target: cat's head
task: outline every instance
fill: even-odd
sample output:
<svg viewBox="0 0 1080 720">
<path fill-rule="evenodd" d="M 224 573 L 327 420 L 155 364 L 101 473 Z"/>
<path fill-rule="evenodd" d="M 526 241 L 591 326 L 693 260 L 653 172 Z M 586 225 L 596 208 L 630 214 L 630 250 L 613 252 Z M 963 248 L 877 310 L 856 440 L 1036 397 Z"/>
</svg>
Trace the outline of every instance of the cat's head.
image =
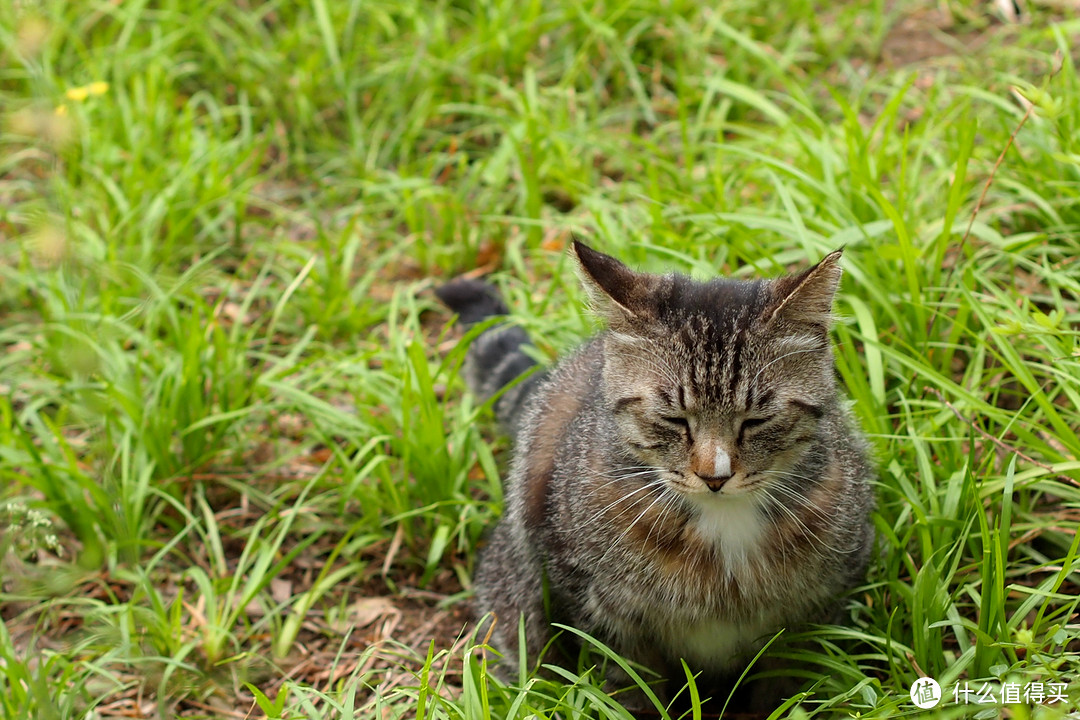
<svg viewBox="0 0 1080 720">
<path fill-rule="evenodd" d="M 575 241 L 574 248 L 583 281 L 596 312 L 607 321 L 604 376 L 605 395 L 625 447 L 643 464 L 657 468 L 669 487 L 689 496 L 741 495 L 780 480 L 816 447 L 821 424 L 836 402 L 833 362 L 828 336 L 833 298 L 841 275 L 839 249 L 803 273 L 770 280 L 715 279 L 704 283 L 676 274 L 661 276 L 634 271 L 618 261 Z"/>
</svg>

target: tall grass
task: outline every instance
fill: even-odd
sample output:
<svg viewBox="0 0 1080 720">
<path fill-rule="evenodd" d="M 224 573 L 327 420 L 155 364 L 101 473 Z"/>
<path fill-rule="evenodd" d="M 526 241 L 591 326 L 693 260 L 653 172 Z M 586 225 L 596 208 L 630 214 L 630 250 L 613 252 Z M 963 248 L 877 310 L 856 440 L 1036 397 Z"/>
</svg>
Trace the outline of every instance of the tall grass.
<svg viewBox="0 0 1080 720">
<path fill-rule="evenodd" d="M 626 717 L 598 668 L 626 662 L 587 636 L 580 666 L 497 678 L 465 618 L 474 554 L 499 510 L 508 448 L 485 409 L 464 393 L 459 371 L 467 344 L 427 292 L 433 284 L 478 267 L 492 275 L 547 360 L 579 342 L 593 328 L 563 251 L 572 231 L 643 269 L 744 277 L 776 274 L 846 245 L 835 341 L 838 371 L 879 461 L 878 553 L 865 584 L 850 596 L 847 624 L 779 636 L 766 653 L 802 663 L 807 686 L 773 716 L 913 715 L 908 689 L 917 676 L 935 676 L 947 693 L 937 716 L 1055 717 L 1077 705 L 1078 512 L 1080 497 L 1077 336 L 1080 89 L 1071 50 L 1080 25 L 1047 5 L 1027 3 L 1028 23 L 1003 24 L 988 6 L 957 3 L 788 4 L 659 2 L 287 2 L 45 0 L 0 4 L 0 697 L 4 718 L 248 715 L 271 717 Z M 966 707 L 951 703 L 953 684 L 1066 683 L 1068 702 Z M 895 59 L 898 28 L 915 21 L 945 49 L 909 65 Z"/>
</svg>

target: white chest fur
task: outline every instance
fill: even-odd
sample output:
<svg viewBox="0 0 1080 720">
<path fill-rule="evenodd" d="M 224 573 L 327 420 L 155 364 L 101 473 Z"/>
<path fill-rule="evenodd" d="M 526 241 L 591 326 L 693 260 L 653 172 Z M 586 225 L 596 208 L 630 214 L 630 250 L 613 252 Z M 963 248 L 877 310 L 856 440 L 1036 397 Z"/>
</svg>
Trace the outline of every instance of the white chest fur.
<svg viewBox="0 0 1080 720">
<path fill-rule="evenodd" d="M 695 623 L 668 626 L 661 636 L 661 641 L 667 645 L 667 653 L 674 657 L 682 657 L 692 669 L 704 670 L 717 673 L 725 673 L 744 666 L 748 660 L 779 628 L 773 623 L 740 622 L 736 623 L 715 619 L 706 619 Z"/>
<path fill-rule="evenodd" d="M 696 511 L 685 529 L 696 536 L 696 542 L 688 542 L 688 550 L 675 565 L 677 572 L 659 572 L 649 586 L 627 584 L 628 594 L 618 594 L 613 610 L 624 611 L 629 605 L 650 621 L 644 642 L 659 644 L 662 654 L 670 658 L 684 657 L 692 669 L 723 674 L 735 669 L 780 627 L 780 620 L 763 593 L 774 588 L 762 587 L 763 578 L 768 576 L 768 551 L 765 547 L 771 524 L 760 512 L 754 499 L 746 495 L 726 496 L 703 493 L 689 497 Z M 598 594 L 591 604 L 600 618 L 611 614 L 604 608 L 612 599 Z M 763 604 L 739 602 L 726 594 L 735 592 L 762 598 Z M 617 633 L 627 632 L 627 627 L 616 624 L 611 629 Z M 657 604 L 667 607 L 668 612 L 656 613 Z"/>
<path fill-rule="evenodd" d="M 749 494 L 734 496 L 720 496 L 709 493 L 693 496 L 693 501 L 699 513 L 692 525 L 701 538 L 718 549 L 724 562 L 725 571 L 732 575 L 739 575 L 751 564 L 759 562 L 758 556 L 766 528 L 755 501 Z"/>
<path fill-rule="evenodd" d="M 691 525 L 703 541 L 712 545 L 721 556 L 725 574 L 740 581 L 748 580 L 756 574 L 752 567 L 761 563 L 762 544 L 766 533 L 766 522 L 762 517 L 753 498 L 748 495 L 730 496 L 710 494 L 693 496 L 699 513 Z M 718 672 L 726 672 L 746 661 L 746 655 L 754 653 L 776 628 L 772 622 L 743 620 L 735 622 L 718 618 L 703 618 L 696 621 L 671 623 L 660 633 L 671 654 L 683 657 L 691 667 Z"/>
</svg>

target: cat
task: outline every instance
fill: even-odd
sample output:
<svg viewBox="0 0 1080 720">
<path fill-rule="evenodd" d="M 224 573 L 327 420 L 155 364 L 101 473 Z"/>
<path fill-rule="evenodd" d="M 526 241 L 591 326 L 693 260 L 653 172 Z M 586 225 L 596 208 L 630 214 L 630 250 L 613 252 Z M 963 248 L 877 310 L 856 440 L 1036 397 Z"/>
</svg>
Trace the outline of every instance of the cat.
<svg viewBox="0 0 1080 720">
<path fill-rule="evenodd" d="M 778 631 L 838 619 L 842 595 L 863 579 L 872 548 L 873 468 L 866 445 L 836 388 L 829 332 L 833 300 L 841 276 L 840 249 L 802 273 L 770 280 L 715 279 L 702 283 L 676 273 L 662 276 L 638 272 L 575 239 L 572 248 L 591 305 L 608 327 L 551 370 L 537 370 L 523 329 L 498 323 L 475 338 L 467 354 L 466 381 L 479 398 L 492 399 L 497 420 L 514 439 L 514 457 L 505 489 L 506 510 L 480 555 L 474 580 L 478 613 L 496 617 L 491 643 L 508 658 L 517 658 L 520 618 L 532 662 L 551 644 L 554 622 L 579 628 L 625 657 L 671 679 L 685 678 L 680 659 L 705 683 L 724 688 Z M 435 291 L 467 326 L 509 311 L 494 289 L 480 280 L 456 280 Z M 758 709 L 773 706 L 798 685 L 762 682 L 746 701 Z"/>
</svg>

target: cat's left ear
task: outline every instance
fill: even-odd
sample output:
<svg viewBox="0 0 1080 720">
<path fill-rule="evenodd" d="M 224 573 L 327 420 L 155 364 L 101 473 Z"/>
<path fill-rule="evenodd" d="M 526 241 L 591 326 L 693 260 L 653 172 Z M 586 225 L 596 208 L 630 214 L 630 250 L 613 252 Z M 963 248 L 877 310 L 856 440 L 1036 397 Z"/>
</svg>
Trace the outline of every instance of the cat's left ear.
<svg viewBox="0 0 1080 720">
<path fill-rule="evenodd" d="M 655 303 L 653 299 L 658 280 L 657 276 L 636 272 L 614 258 L 595 250 L 575 239 L 572 247 L 579 266 L 584 287 L 596 312 L 614 328 L 624 324 L 652 320 L 655 316 Z"/>
<path fill-rule="evenodd" d="M 828 255 L 813 267 L 799 274 L 776 279 L 772 283 L 773 299 L 763 314 L 766 322 L 782 319 L 792 323 L 818 325 L 827 330 L 831 321 L 833 301 L 843 272 L 840 263 L 843 247 Z"/>
</svg>

